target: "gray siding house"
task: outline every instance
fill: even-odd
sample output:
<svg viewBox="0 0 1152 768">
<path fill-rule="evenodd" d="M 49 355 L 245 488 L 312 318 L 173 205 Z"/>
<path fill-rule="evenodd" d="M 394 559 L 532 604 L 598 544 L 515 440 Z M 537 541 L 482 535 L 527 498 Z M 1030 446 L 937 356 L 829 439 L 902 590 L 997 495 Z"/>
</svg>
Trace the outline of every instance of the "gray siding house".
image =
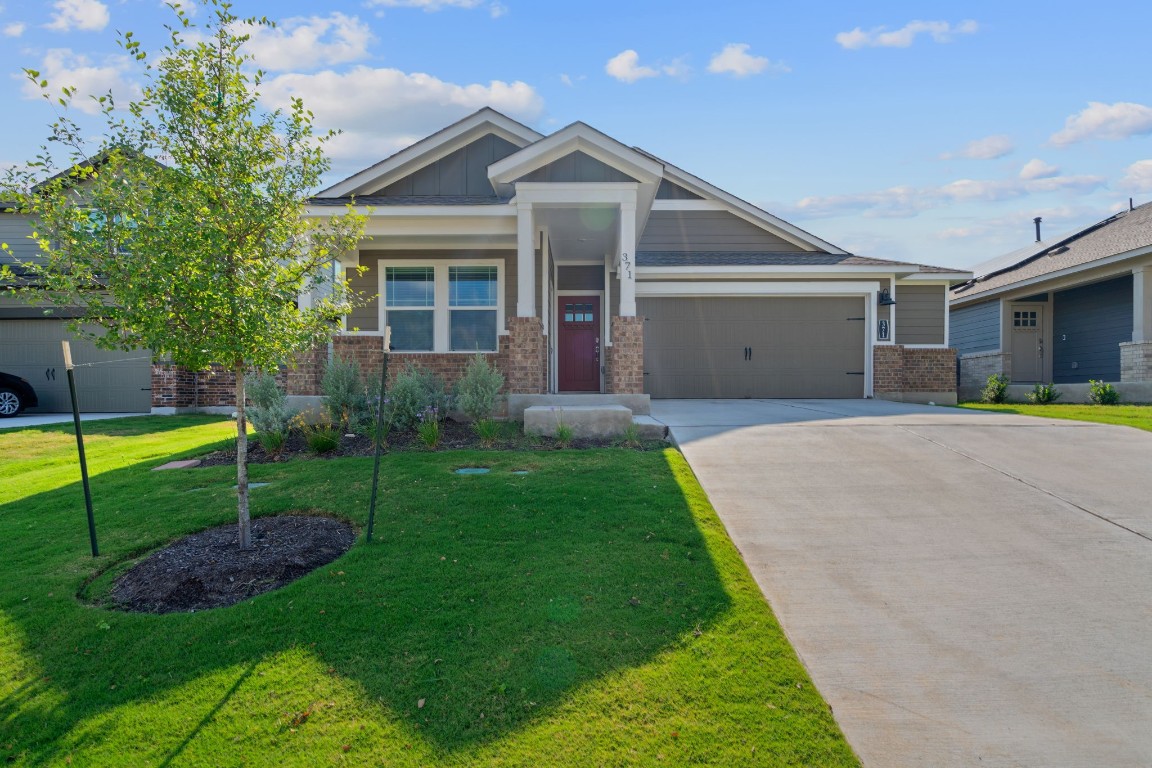
<svg viewBox="0 0 1152 768">
<path fill-rule="evenodd" d="M 950 290 L 950 342 L 959 355 L 961 396 L 973 398 L 991 374 L 1001 373 L 1028 389 L 1038 381 L 1059 384 L 1069 400 L 1084 400 L 1089 380 L 1100 380 L 1115 384 L 1127 400 L 1152 401 L 1152 204 L 1143 204 L 1082 229 L 1036 243 L 976 267 L 973 279 Z"/>
</svg>

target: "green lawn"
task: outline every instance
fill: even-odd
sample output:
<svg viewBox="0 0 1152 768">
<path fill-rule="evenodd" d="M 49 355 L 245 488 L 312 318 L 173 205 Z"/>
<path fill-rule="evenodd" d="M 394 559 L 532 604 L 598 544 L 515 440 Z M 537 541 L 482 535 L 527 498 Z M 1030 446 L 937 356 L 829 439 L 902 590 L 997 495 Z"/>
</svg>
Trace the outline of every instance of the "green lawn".
<svg viewBox="0 0 1152 768">
<path fill-rule="evenodd" d="M 1025 415 L 1122 425 L 1152 431 L 1152 405 L 1119 405 L 1105 406 L 1081 404 L 1062 404 L 1058 403 L 1042 405 L 1024 404 L 987 404 L 975 402 L 961 403 L 960 407 Z"/>
<path fill-rule="evenodd" d="M 102 557 L 90 558 L 70 426 L 0 432 L 0 757 L 12 765 L 301 765 L 524 765 L 854 765 L 858 764 L 680 454 L 674 451 L 441 452 L 387 455 L 383 469 L 378 538 L 288 587 L 229 608 L 191 614 L 131 615 L 82 603 L 76 594 L 99 595 L 129 558 L 192 531 L 235 519 L 233 480 L 229 467 L 153 473 L 148 469 L 172 457 L 198 453 L 227 437 L 230 424 L 202 416 L 97 421 L 85 424 Z M 272 483 L 252 492 L 256 515 L 306 509 L 364 523 L 372 469 L 369 458 L 253 466 L 253 480 Z M 466 464 L 492 467 L 488 475 L 458 476 L 450 471 Z"/>
</svg>

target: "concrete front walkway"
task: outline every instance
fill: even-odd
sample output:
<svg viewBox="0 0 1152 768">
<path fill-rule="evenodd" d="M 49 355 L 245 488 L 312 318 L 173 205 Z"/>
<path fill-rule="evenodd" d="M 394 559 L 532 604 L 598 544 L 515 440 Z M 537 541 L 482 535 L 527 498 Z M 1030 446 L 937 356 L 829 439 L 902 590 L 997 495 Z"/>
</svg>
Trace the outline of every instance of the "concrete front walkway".
<svg viewBox="0 0 1152 768">
<path fill-rule="evenodd" d="M 1152 433 L 1120 427 L 875 401 L 652 401 L 652 415 L 669 426 L 852 746 L 868 767 L 1035 766 L 1152 766 Z"/>
<path fill-rule="evenodd" d="M 67 423 L 72 423 L 75 417 L 70 413 L 47 413 L 43 414 L 25 414 L 0 420 L 0 429 L 26 428 L 52 424 Z M 149 415 L 145 413 L 81 413 L 81 422 L 118 418 Z"/>
</svg>

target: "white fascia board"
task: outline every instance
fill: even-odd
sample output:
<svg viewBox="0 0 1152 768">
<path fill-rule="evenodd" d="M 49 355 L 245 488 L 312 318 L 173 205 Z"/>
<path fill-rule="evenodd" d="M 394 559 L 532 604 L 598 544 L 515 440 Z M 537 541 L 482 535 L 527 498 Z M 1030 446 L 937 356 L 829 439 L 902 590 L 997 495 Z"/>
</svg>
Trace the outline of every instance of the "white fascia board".
<svg viewBox="0 0 1152 768">
<path fill-rule="evenodd" d="M 848 254 L 844 250 L 805 231 L 673 165 L 665 164 L 664 169 L 665 178 L 696 193 L 716 198 L 727 204 L 731 212 L 758 226 L 765 228 L 803 248 L 837 254 Z"/>
<path fill-rule="evenodd" d="M 469 235 L 484 236 L 497 235 L 514 237 L 516 232 L 516 219 L 508 217 L 465 217 L 443 218 L 397 217 L 388 219 L 373 218 L 366 223 L 364 233 L 370 236 L 433 236 Z"/>
<path fill-rule="evenodd" d="M 521 177 L 575 151 L 581 151 L 644 182 L 657 183 L 664 173 L 662 164 L 583 123 L 577 122 L 489 166 L 488 175 L 493 186 L 509 184 Z"/>
<path fill-rule="evenodd" d="M 491 250 L 506 251 L 515 251 L 516 247 L 515 237 L 469 234 L 450 236 L 423 236 L 415 235 L 396 237 L 385 235 L 378 235 L 362 243 L 360 249 L 366 251 L 415 251 L 438 250 L 473 251 Z"/>
<path fill-rule="evenodd" d="M 925 273 L 917 272 L 900 278 L 900 282 L 935 283 L 941 283 L 949 285 L 969 280 L 973 277 L 973 272 L 958 272 L 940 273 Z"/>
<path fill-rule="evenodd" d="M 485 108 L 470 116 L 423 139 L 380 162 L 320 192 L 317 196 L 332 197 L 342 197 L 352 194 L 363 194 L 363 188 L 380 188 L 433 162 L 440 159 L 486 133 L 493 133 L 519 147 L 524 147 L 542 139 L 543 135 L 514 120 L 489 108 Z"/>
<path fill-rule="evenodd" d="M 712 282 L 701 283 L 681 282 L 636 282 L 637 297 L 720 296 L 817 296 L 872 295 L 879 291 L 879 281 L 812 281 L 808 282 Z"/>
<path fill-rule="evenodd" d="M 659 279 L 709 278 L 714 277 L 755 279 L 773 277 L 805 277 L 811 275 L 821 277 L 840 275 L 860 277 L 890 278 L 893 274 L 900 275 L 890 266 L 850 265 L 843 266 L 835 265 L 765 265 L 759 266 L 739 265 L 721 266 L 641 266 L 637 268 L 638 278 L 650 280 Z"/>
<path fill-rule="evenodd" d="M 1059 280 L 1104 267 L 1117 266 L 1116 276 L 1126 274 L 1134 265 L 1121 263 L 1131 260 L 1152 255 L 1152 244 L 1093 261 L 1007 284 L 998 288 L 974 294 L 961 293 L 951 298 L 950 305 L 957 307 L 990 299 L 1028 287 Z"/>
<path fill-rule="evenodd" d="M 725 211 L 729 208 L 720 201 L 707 199 L 656 199 L 652 206 L 652 211 Z"/>
<path fill-rule="evenodd" d="M 507 205 L 426 205 L 374 206 L 358 205 L 352 207 L 352 212 L 372 219 L 381 218 L 385 219 L 408 218 L 498 218 L 505 217 L 516 218 L 516 207 Z M 346 213 L 346 209 L 334 206 L 311 205 L 305 207 L 305 217 L 310 218 L 328 218 Z"/>
<path fill-rule="evenodd" d="M 514 213 L 518 204 L 579 206 L 633 204 L 637 202 L 639 184 L 635 182 L 521 182 L 516 185 L 517 191 L 516 197 L 511 201 L 509 207 Z"/>
</svg>

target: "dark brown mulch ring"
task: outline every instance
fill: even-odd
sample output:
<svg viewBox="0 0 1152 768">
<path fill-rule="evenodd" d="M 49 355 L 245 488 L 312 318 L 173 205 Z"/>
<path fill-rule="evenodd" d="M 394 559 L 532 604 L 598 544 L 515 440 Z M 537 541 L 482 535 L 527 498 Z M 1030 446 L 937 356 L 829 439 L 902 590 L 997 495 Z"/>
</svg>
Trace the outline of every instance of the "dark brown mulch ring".
<svg viewBox="0 0 1152 768">
<path fill-rule="evenodd" d="M 133 612 L 164 613 L 199 610 L 235 604 L 256 595 L 281 587 L 334 560 L 350 548 L 356 536 L 355 530 L 347 523 L 325 516 L 283 515 L 253 520 L 253 548 L 247 551 L 239 549 L 237 525 L 233 523 L 189 535 L 150 555 L 115 580 L 110 595 L 113 607 Z"/>
</svg>

